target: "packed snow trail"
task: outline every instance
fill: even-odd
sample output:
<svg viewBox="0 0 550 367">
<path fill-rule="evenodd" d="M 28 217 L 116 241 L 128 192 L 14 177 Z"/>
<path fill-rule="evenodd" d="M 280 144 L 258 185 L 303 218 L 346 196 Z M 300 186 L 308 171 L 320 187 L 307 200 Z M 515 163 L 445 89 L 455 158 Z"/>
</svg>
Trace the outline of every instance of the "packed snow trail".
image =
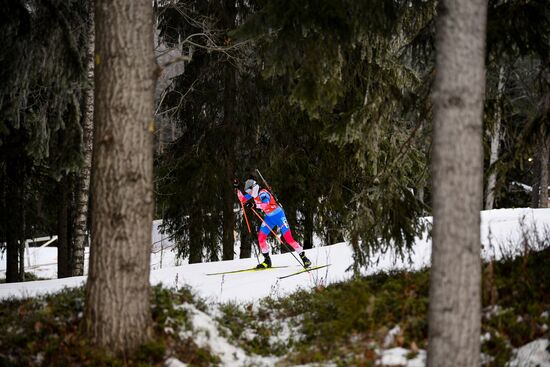
<svg viewBox="0 0 550 367">
<path fill-rule="evenodd" d="M 328 267 L 281 280 L 277 278 L 300 270 L 298 263 L 290 254 L 272 255 L 273 266 L 287 266 L 287 267 L 258 272 L 249 272 L 208 276 L 207 274 L 255 267 L 257 262 L 254 258 L 174 266 L 177 262 L 174 253 L 164 249 L 163 269 L 157 269 L 159 261 L 157 251 L 152 258 L 151 285 L 162 284 L 167 287 L 180 287 L 187 284 L 201 297 L 214 301 L 225 302 L 229 301 L 252 302 L 267 296 L 282 296 L 293 292 L 301 288 L 310 289 L 318 286 L 346 280 L 352 277 L 352 271 L 347 271 L 353 264 L 353 255 L 351 247 L 345 242 L 333 245 L 306 250 L 314 265 L 332 264 Z M 521 241 L 526 235 L 534 243 L 539 239 L 550 238 L 550 209 L 502 209 L 481 212 L 482 223 L 481 227 L 482 255 L 484 259 L 508 257 L 519 254 L 523 251 Z M 372 258 L 377 261 L 365 270 L 364 274 L 373 274 L 377 272 L 398 269 L 416 270 L 429 266 L 431 253 L 431 239 L 417 238 L 411 254 L 411 262 L 398 260 L 391 253 L 381 254 Z M 58 291 L 66 287 L 74 287 L 84 284 L 86 276 L 19 283 L 0 284 L 0 299 L 12 297 L 29 297 Z M 43 263 L 49 264 L 47 269 L 41 268 L 38 274 L 42 276 L 47 273 L 55 274 L 56 269 L 54 248 L 31 248 L 38 262 L 43 255 L 46 259 Z M 153 229 L 153 239 L 159 238 L 157 227 L 159 222 L 155 222 Z M 0 258 L 0 275 L 5 266 L 5 253 Z"/>
</svg>

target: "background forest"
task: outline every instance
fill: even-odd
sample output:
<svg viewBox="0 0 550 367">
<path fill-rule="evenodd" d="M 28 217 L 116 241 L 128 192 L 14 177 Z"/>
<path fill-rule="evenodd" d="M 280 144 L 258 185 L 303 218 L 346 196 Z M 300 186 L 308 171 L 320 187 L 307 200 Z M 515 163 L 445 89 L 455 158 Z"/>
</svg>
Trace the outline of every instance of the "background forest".
<svg viewBox="0 0 550 367">
<path fill-rule="evenodd" d="M 2 1 L 0 31 L 3 43 L 0 73 L 0 244 L 7 257 L 6 283 L 26 280 L 24 256 L 28 239 L 56 235 L 58 278 L 84 275 L 85 246 L 90 246 L 90 263 L 86 287 L 83 329 L 93 343 L 124 357 L 154 337 L 149 281 L 151 242 L 149 222 L 161 219 L 164 232 L 172 237 L 178 257 L 194 263 L 253 257 L 256 250 L 255 231 L 249 232 L 232 185 L 261 171 L 282 204 L 297 240 L 306 248 L 346 241 L 353 250 L 355 275 L 376 259 L 372 255 L 391 251 L 404 258 L 426 229 L 426 216 L 433 216 L 433 246 L 429 301 L 429 366 L 478 365 L 481 297 L 479 209 L 524 207 L 548 208 L 550 139 L 550 3 L 546 0 L 470 0 L 459 3 L 449 0 L 298 0 L 156 1 L 54 0 Z M 455 341 L 462 348 L 455 361 L 445 361 Z"/>
</svg>

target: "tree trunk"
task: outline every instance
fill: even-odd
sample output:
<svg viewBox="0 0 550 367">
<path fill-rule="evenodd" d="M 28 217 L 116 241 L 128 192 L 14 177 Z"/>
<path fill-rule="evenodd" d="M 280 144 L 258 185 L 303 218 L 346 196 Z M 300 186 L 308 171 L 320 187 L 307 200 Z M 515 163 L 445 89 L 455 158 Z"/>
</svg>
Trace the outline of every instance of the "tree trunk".
<svg viewBox="0 0 550 367">
<path fill-rule="evenodd" d="M 25 200 L 25 189 L 24 174 L 22 177 L 22 182 L 19 188 L 19 195 L 20 199 L 18 203 L 18 210 L 19 214 L 18 227 L 19 249 L 19 281 L 25 281 L 25 261 L 24 263 L 25 255 L 26 227 L 25 209 L 26 205 Z"/>
<path fill-rule="evenodd" d="M 540 178 L 541 180 L 540 171 L 541 173 L 540 164 L 540 157 L 539 148 L 537 148 L 534 160 L 533 167 L 533 176 L 531 196 L 531 208 L 538 208 L 540 199 Z"/>
<path fill-rule="evenodd" d="M 543 135 L 541 138 L 540 155 L 540 204 L 539 208 L 548 208 L 548 165 L 550 150 L 550 140 Z"/>
<path fill-rule="evenodd" d="M 436 42 L 436 75 L 433 94 L 434 118 L 432 169 L 433 205 L 433 240 L 429 316 L 429 341 L 427 365 L 432 367 L 479 366 L 480 348 L 481 294 L 480 231 L 480 213 L 483 197 L 483 181 L 482 122 L 485 75 L 484 63 L 486 18 L 487 6 L 486 0 L 467 0 L 460 2 L 452 0 L 443 0 L 439 3 Z"/>
<path fill-rule="evenodd" d="M 243 217 L 240 223 L 240 258 L 250 258 L 252 254 L 252 241 L 251 241 L 253 234 L 249 233 L 245 218 Z"/>
<path fill-rule="evenodd" d="M 492 167 L 497 160 L 499 155 L 500 142 L 501 136 L 501 119 L 502 113 L 500 103 L 504 87 L 504 66 L 501 66 L 499 70 L 499 78 L 498 82 L 496 103 L 497 105 L 495 115 L 495 122 L 490 135 L 490 152 L 489 167 Z M 496 184 L 496 171 L 493 169 L 488 178 L 486 193 L 485 208 L 487 210 L 493 209 L 494 203 L 494 192 Z"/>
<path fill-rule="evenodd" d="M 415 195 L 416 199 L 421 203 L 424 204 L 425 190 L 425 184 L 423 183 L 419 183 L 417 187 L 416 186 Z M 424 212 L 424 208 L 422 211 Z"/>
<path fill-rule="evenodd" d="M 222 236 L 223 260 L 232 260 L 234 257 L 234 235 L 235 223 L 234 206 L 236 194 L 234 189 L 231 184 L 234 178 L 234 169 L 235 159 L 234 142 L 236 138 L 234 117 L 235 113 L 236 97 L 236 71 L 231 62 L 225 62 L 224 67 L 224 89 L 223 94 L 224 106 L 223 125 L 227 133 L 226 139 L 230 142 L 224 145 L 228 148 L 225 157 L 225 178 L 223 198 L 223 231 Z M 236 8 L 234 0 L 227 1 L 222 2 L 224 18 L 223 16 L 223 22 L 226 29 L 234 29 L 235 25 Z"/>
<path fill-rule="evenodd" d="M 189 263 L 202 263 L 203 243 L 203 226 L 204 226 L 202 218 L 203 212 L 202 214 L 200 210 L 196 210 L 190 213 L 189 220 Z"/>
<path fill-rule="evenodd" d="M 63 278 L 71 276 L 70 268 L 69 247 L 68 235 L 69 233 L 68 227 L 69 213 L 68 178 L 64 176 L 58 184 L 59 193 L 58 194 L 58 209 L 57 222 L 58 224 L 57 229 L 58 235 L 57 246 L 58 268 L 58 278 Z"/>
<path fill-rule="evenodd" d="M 235 154 L 233 144 L 231 143 L 226 145 L 228 150 L 226 155 L 225 164 L 225 178 L 223 188 L 223 231 L 222 236 L 223 260 L 232 260 L 234 257 L 234 235 L 235 223 L 234 206 L 236 195 L 232 184 L 234 177 L 234 170 Z M 234 123 L 235 87 L 235 71 L 228 62 L 225 67 L 224 112 L 224 119 L 223 123 L 228 133 L 228 137 L 234 137 Z"/>
<path fill-rule="evenodd" d="M 19 247 L 18 243 L 19 231 L 19 213 L 16 212 L 11 215 L 7 215 L 6 222 L 6 282 L 9 283 L 19 281 Z M 19 192 L 19 188 L 21 184 L 19 177 L 20 175 L 20 168 L 17 161 L 8 160 L 6 163 L 7 180 L 6 201 L 6 208 L 19 208 L 20 203 Z"/>
<path fill-rule="evenodd" d="M 95 31 L 93 5 L 93 1 L 91 1 L 89 31 L 88 56 L 88 79 L 90 83 L 90 87 L 86 92 L 84 98 L 84 110 L 82 118 L 83 140 L 83 149 L 84 161 L 78 179 L 76 198 L 75 236 L 73 248 L 72 265 L 71 271 L 73 276 L 77 276 L 84 275 L 84 269 L 85 247 L 87 241 L 88 225 L 88 210 L 91 166 L 93 141 L 93 122 L 94 100 L 94 61 Z"/>
<path fill-rule="evenodd" d="M 314 225 L 314 219 L 313 212 L 311 209 L 307 209 L 304 214 L 305 218 L 304 229 L 304 235 L 303 248 L 305 249 L 309 249 L 313 248 Z"/>
<path fill-rule="evenodd" d="M 152 337 L 152 321 L 150 305 L 150 286 L 149 282 L 153 209 L 153 148 L 152 144 L 154 97 L 154 84 L 155 62 L 153 52 L 153 10 L 151 1 L 141 0 L 119 0 L 115 1 L 97 0 L 95 4 L 95 29 L 96 33 L 95 64 L 94 126 L 92 228 L 92 237 L 89 272 L 86 290 L 85 325 L 89 338 L 110 354 L 130 353 Z"/>
<path fill-rule="evenodd" d="M 231 180 L 233 175 L 233 166 L 228 160 L 227 162 L 226 173 L 223 188 L 224 193 L 223 196 L 223 203 L 222 246 L 223 249 L 222 260 L 232 260 L 234 257 L 234 249 L 235 245 L 234 238 L 235 222 L 234 205 L 236 194 L 231 184 Z"/>
</svg>

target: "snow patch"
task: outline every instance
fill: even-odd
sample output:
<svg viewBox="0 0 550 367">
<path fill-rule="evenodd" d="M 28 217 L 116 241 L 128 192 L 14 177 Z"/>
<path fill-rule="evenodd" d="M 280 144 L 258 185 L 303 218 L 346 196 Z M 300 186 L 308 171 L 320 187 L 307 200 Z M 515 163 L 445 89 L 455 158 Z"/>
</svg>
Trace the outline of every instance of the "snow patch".
<svg viewBox="0 0 550 367">
<path fill-rule="evenodd" d="M 167 367 L 185 367 L 189 366 L 187 364 L 180 361 L 176 358 L 168 358 L 165 362 L 164 366 Z"/>
<path fill-rule="evenodd" d="M 247 365 L 266 366 L 273 366 L 278 359 L 275 357 L 269 357 L 251 356 L 247 355 L 245 351 L 233 345 L 224 337 L 220 334 L 215 320 L 209 315 L 199 310 L 191 304 L 184 304 L 179 306 L 188 311 L 193 328 L 193 331 L 187 331 L 179 333 L 181 338 L 192 338 L 197 345 L 202 348 L 207 348 L 216 354 L 220 358 L 222 366 L 243 366 Z"/>
<path fill-rule="evenodd" d="M 538 339 L 519 348 L 514 351 L 514 358 L 505 366 L 510 367 L 550 367 L 550 354 L 548 351 L 550 343 L 549 339 Z"/>
<path fill-rule="evenodd" d="M 411 359 L 406 358 L 410 355 L 410 351 L 407 349 L 398 347 L 385 350 L 381 351 L 381 357 L 379 361 L 377 361 L 377 365 L 384 366 L 393 366 L 416 367 L 424 367 L 426 363 L 426 350 L 419 350 L 418 354 Z"/>
</svg>

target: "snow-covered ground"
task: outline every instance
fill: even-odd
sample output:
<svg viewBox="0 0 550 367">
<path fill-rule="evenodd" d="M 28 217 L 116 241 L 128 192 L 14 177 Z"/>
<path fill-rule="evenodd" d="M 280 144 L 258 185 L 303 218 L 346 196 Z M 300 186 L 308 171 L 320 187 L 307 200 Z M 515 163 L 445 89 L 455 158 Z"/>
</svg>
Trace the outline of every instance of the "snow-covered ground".
<svg viewBox="0 0 550 367">
<path fill-rule="evenodd" d="M 186 260 L 176 260 L 173 243 L 168 236 L 160 234 L 158 230 L 159 220 L 153 223 L 153 249 L 151 261 L 151 283 L 177 287 L 185 284 L 189 285 L 201 296 L 217 301 L 253 301 L 269 295 L 282 295 L 294 291 L 300 287 L 308 288 L 321 282 L 326 284 L 349 279 L 352 275 L 348 270 L 352 263 L 352 249 L 346 242 L 307 250 L 308 257 L 316 264 L 331 264 L 326 268 L 318 271 L 280 280 L 276 277 L 292 273 L 300 268 L 297 259 L 290 254 L 272 255 L 273 266 L 288 266 L 288 268 L 274 269 L 262 272 L 221 275 L 206 275 L 211 273 L 250 268 L 257 264 L 256 258 L 195 264 L 188 264 Z M 536 232 L 540 238 L 550 237 L 550 213 L 550 209 L 502 209 L 481 212 L 482 225 L 481 229 L 482 255 L 485 259 L 516 255 L 522 252 L 521 240 L 526 234 L 532 238 Z M 65 287 L 78 286 L 85 281 L 86 277 L 79 277 L 56 279 L 57 265 L 57 251 L 56 247 L 36 248 L 31 247 L 27 252 L 26 261 L 27 270 L 42 278 L 48 278 L 52 280 L 9 284 L 0 284 L 0 298 L 32 296 L 57 291 Z M 376 261 L 366 269 L 366 273 L 371 274 L 384 270 L 399 269 L 407 269 L 416 270 L 430 265 L 431 241 L 425 236 L 416 240 L 410 260 L 397 260 L 393 253 L 379 254 L 372 258 Z M 0 257 L 0 278 L 5 275 L 5 252 Z M 88 247 L 86 253 L 86 271 L 87 269 Z"/>
<path fill-rule="evenodd" d="M 290 254 L 272 255 L 273 266 L 288 266 L 284 268 L 272 269 L 260 272 L 219 275 L 207 275 L 211 273 L 256 267 L 257 262 L 255 258 L 195 264 L 187 264 L 186 261 L 177 260 L 173 251 L 173 244 L 167 235 L 161 235 L 158 230 L 159 221 L 153 222 L 153 250 L 151 262 L 151 285 L 162 284 L 168 287 L 177 287 L 186 284 L 202 297 L 214 302 L 236 301 L 241 302 L 252 302 L 269 295 L 275 296 L 288 294 L 302 287 L 307 288 L 349 279 L 353 274 L 348 270 L 352 264 L 352 249 L 346 242 L 307 250 L 307 254 L 314 264 L 331 264 L 323 269 L 280 280 L 276 277 L 289 274 L 300 269 L 297 260 Z M 550 209 L 500 209 L 481 212 L 482 223 L 480 232 L 482 244 L 482 255 L 484 259 L 508 257 L 517 255 L 524 251 L 521 239 L 527 237 L 532 239 L 532 246 L 537 244 L 536 237 L 550 239 Z M 376 263 L 366 268 L 365 273 L 372 274 L 383 270 L 400 269 L 417 270 L 430 265 L 431 247 L 431 240 L 425 237 L 417 239 L 410 257 L 410 262 L 397 259 L 390 253 L 375 255 Z M 20 283 L 0 284 L 0 299 L 33 296 L 58 291 L 64 288 L 82 285 L 87 278 L 83 277 L 77 277 Z M 29 248 L 26 262 L 27 270 L 41 277 L 56 278 L 56 248 Z M 539 366 L 550 367 L 550 354 L 545 350 L 548 340 L 540 340 L 532 346 L 525 346 L 527 351 L 518 350 L 518 360 L 524 361 L 513 366 Z M 407 353 L 401 347 L 383 351 L 381 364 L 393 364 L 397 361 L 402 361 Z M 407 365 L 422 366 L 425 362 L 425 355 L 422 350 L 417 359 L 406 361 Z M 5 271 L 5 253 L 0 258 L 0 278 Z M 196 319 L 206 325 L 206 316 L 197 312 Z M 523 354 L 535 356 L 532 364 L 525 364 L 526 359 Z M 264 365 L 273 365 L 273 361 L 263 360 Z M 231 356 L 238 356 L 240 352 L 230 351 Z M 228 362 L 224 365 L 240 365 Z"/>
</svg>

